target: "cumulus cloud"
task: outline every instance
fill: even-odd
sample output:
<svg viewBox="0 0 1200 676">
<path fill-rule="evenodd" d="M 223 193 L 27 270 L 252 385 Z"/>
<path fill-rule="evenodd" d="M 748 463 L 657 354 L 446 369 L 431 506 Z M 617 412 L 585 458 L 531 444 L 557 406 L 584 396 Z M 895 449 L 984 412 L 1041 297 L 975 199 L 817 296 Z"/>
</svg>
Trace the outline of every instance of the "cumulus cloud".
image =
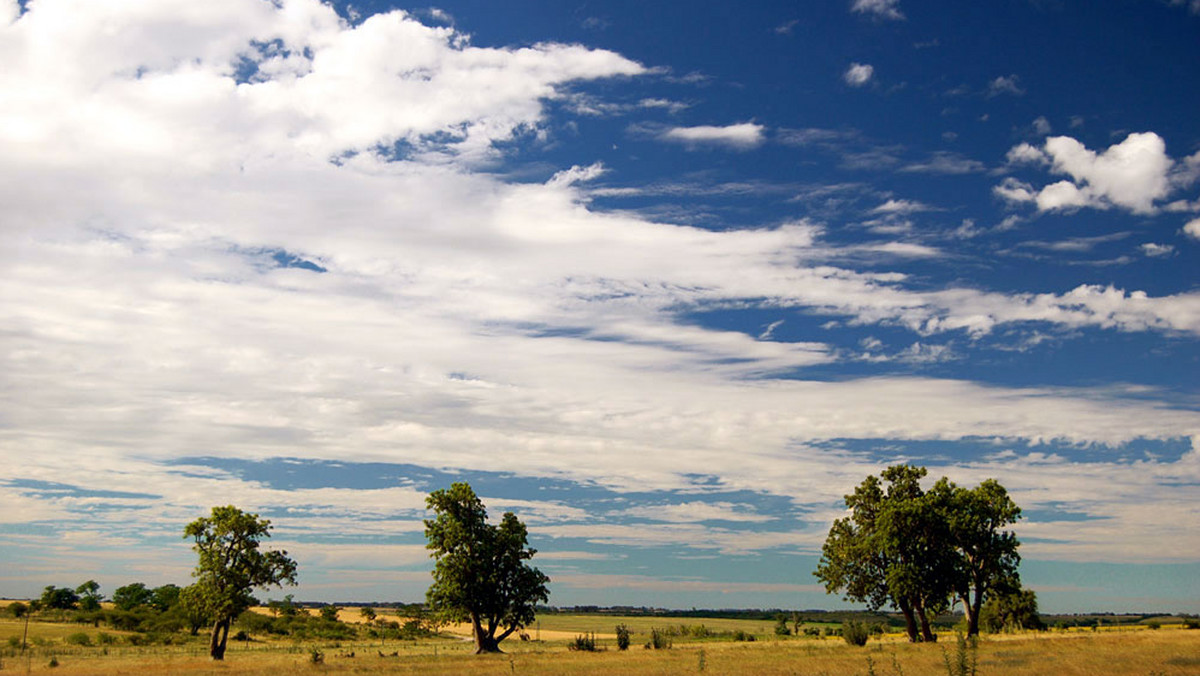
<svg viewBox="0 0 1200 676">
<path fill-rule="evenodd" d="M 899 9 L 899 0 L 853 0 L 851 8 L 852 12 L 869 15 L 877 19 L 896 20 L 904 19 L 904 16 Z"/>
<path fill-rule="evenodd" d="M 738 149 L 749 149 L 760 145 L 764 139 L 764 126 L 753 123 L 740 123 L 726 126 L 709 126 L 675 127 L 666 130 L 659 136 L 663 140 L 692 146 L 707 145 L 720 145 Z"/>
<path fill-rule="evenodd" d="M 1194 219 L 1188 222 L 1183 226 L 1182 231 L 1185 235 L 1197 240 L 1200 240 L 1200 218 Z"/>
<path fill-rule="evenodd" d="M 872 79 L 874 72 L 874 67 L 868 64 L 853 63 L 848 67 L 843 76 L 844 81 L 852 87 L 860 87 L 864 85 Z"/>
<path fill-rule="evenodd" d="M 1073 138 L 1062 136 L 1048 138 L 1040 149 L 1024 142 L 1014 147 L 1006 154 L 1009 165 L 1031 164 L 1048 166 L 1052 173 L 1069 175 L 1070 180 L 1057 181 L 1038 190 L 1009 176 L 995 189 L 997 194 L 1013 202 L 1036 202 L 1039 211 L 1048 211 L 1086 207 L 1102 209 L 1117 207 L 1139 214 L 1150 214 L 1157 211 L 1156 202 L 1167 197 L 1175 185 L 1189 184 L 1190 158 L 1176 164 L 1166 153 L 1165 142 L 1156 133 L 1132 133 L 1122 141 L 1099 153 L 1089 149 Z"/>
</svg>

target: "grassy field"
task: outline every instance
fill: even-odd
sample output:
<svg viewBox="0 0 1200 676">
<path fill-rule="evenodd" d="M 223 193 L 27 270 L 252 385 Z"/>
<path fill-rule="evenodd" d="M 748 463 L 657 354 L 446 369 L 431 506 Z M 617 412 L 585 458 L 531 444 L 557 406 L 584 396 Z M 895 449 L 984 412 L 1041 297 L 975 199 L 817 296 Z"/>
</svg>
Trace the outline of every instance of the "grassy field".
<svg viewBox="0 0 1200 676">
<path fill-rule="evenodd" d="M 670 650 L 648 650 L 641 647 L 651 626 L 661 628 L 680 624 L 680 618 L 629 618 L 582 615 L 547 615 L 541 619 L 543 641 L 505 641 L 506 655 L 473 656 L 470 641 L 453 637 L 417 641 L 355 642 L 298 644 L 283 640 L 231 644 L 224 664 L 208 661 L 202 636 L 184 645 L 131 646 L 118 633 L 81 625 L 30 623 L 31 647 L 24 655 L 11 646 L 9 637 L 19 637 L 24 625 L 14 620 L 0 621 L 0 645 L 4 645 L 0 673 L 109 674 L 418 674 L 598 674 L 613 675 L 670 674 L 861 675 L 916 676 L 950 673 L 945 660 L 956 660 L 956 637 L 944 634 L 940 644 L 911 645 L 894 633 L 860 648 L 847 645 L 839 639 L 774 638 L 772 622 L 689 618 L 682 621 L 692 626 L 702 624 L 714 631 L 757 630 L 759 641 L 699 640 L 678 637 Z M 1072 631 L 985 637 L 974 656 L 978 676 L 1042 676 L 1048 674 L 1071 676 L 1179 676 L 1200 674 L 1200 632 L 1168 626 L 1156 631 L 1145 628 L 1105 631 Z M 570 637 L 581 632 L 595 632 L 604 650 L 594 653 L 569 651 Z M 633 649 L 617 652 L 614 641 L 604 638 L 619 621 L 633 629 Z M 66 637 L 83 632 L 91 646 L 67 644 Z M 311 661 L 314 648 L 324 654 L 321 664 Z"/>
</svg>

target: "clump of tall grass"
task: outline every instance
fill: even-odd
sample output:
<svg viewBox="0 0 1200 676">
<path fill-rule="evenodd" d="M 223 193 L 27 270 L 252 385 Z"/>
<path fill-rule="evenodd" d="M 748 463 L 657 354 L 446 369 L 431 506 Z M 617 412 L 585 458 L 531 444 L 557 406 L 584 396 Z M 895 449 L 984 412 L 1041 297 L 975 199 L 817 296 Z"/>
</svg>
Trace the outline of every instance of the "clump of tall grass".
<svg viewBox="0 0 1200 676">
<path fill-rule="evenodd" d="M 956 648 L 953 660 L 946 648 L 942 648 L 944 664 L 946 668 L 948 676 L 976 676 L 978 660 L 978 641 L 976 637 L 965 638 L 961 632 L 956 632 Z"/>
</svg>

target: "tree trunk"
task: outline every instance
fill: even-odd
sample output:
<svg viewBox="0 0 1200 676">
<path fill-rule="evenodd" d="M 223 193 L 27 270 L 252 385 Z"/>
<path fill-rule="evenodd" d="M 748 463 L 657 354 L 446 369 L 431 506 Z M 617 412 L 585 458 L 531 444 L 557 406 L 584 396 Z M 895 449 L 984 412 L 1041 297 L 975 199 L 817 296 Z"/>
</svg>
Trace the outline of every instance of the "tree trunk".
<svg viewBox="0 0 1200 676">
<path fill-rule="evenodd" d="M 923 602 L 914 603 L 914 610 L 920 621 L 921 633 L 921 641 L 929 643 L 936 642 L 936 636 L 931 630 L 928 615 L 924 606 Z"/>
<path fill-rule="evenodd" d="M 906 631 L 909 641 L 913 643 L 918 642 L 917 629 L 912 607 L 906 603 L 900 603 L 900 608 L 905 620 L 906 626 Z"/>
<path fill-rule="evenodd" d="M 983 597 L 982 590 L 976 588 L 974 596 L 971 603 L 967 607 L 967 611 L 968 629 L 967 633 L 968 637 L 979 635 L 979 619 Z"/>
<path fill-rule="evenodd" d="M 476 649 L 475 654 L 500 653 L 502 652 L 499 648 L 499 642 L 494 638 L 493 634 L 484 630 L 480 619 L 477 614 L 472 614 L 472 628 Z"/>
<path fill-rule="evenodd" d="M 229 627 L 232 620 L 226 619 L 215 621 L 213 628 L 210 643 L 210 658 L 213 660 L 223 660 L 226 649 Z"/>
</svg>

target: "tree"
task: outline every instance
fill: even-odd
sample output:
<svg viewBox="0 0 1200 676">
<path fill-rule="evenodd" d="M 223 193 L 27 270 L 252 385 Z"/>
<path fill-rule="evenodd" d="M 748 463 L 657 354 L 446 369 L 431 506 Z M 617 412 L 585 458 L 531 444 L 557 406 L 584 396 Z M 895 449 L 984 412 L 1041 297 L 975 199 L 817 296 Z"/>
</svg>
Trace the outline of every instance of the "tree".
<svg viewBox="0 0 1200 676">
<path fill-rule="evenodd" d="M 329 621 L 338 621 L 338 618 L 341 607 L 331 604 L 329 605 L 321 606 L 319 613 L 322 619 Z"/>
<path fill-rule="evenodd" d="M 1028 589 L 1016 588 L 992 594 L 983 605 L 979 615 L 979 625 L 986 631 L 991 632 L 1010 631 L 1026 629 L 1045 630 L 1047 625 L 1040 618 L 1035 591 Z"/>
<path fill-rule="evenodd" d="M 151 590 L 151 597 L 149 604 L 160 612 L 164 612 L 176 606 L 180 601 L 181 588 L 177 585 L 169 583 Z"/>
<path fill-rule="evenodd" d="M 504 514 L 499 525 L 489 525 L 484 505 L 467 483 L 453 483 L 451 488 L 435 491 L 426 499 L 427 508 L 435 512 L 436 518 L 424 522 L 428 546 L 435 560 L 434 581 L 427 593 L 427 602 L 440 618 L 449 621 L 470 621 L 477 653 L 501 652 L 498 644 L 518 629 L 533 622 L 536 603 L 548 601 L 548 577 L 526 563 L 537 551 L 527 547 L 527 528 L 510 512 Z"/>
<path fill-rule="evenodd" d="M 927 511 L 929 507 L 918 481 L 927 474 L 924 468 L 898 464 L 880 473 L 887 486 L 874 476 L 868 476 L 844 501 L 851 514 L 834 522 L 822 550 L 822 558 L 814 574 L 824 582 L 828 593 L 842 591 L 845 599 L 864 603 L 873 611 L 887 605 L 895 607 L 904 615 L 909 641 L 918 641 L 918 623 L 922 640 L 936 640 L 929 625 L 929 614 L 944 606 L 946 586 L 935 580 L 940 567 L 936 560 L 946 545 L 935 520 Z"/>
<path fill-rule="evenodd" d="M 116 589 L 113 594 L 112 600 L 115 606 L 122 610 L 128 611 L 141 606 L 149 605 L 154 597 L 154 593 L 143 583 L 138 582 L 123 586 Z"/>
<path fill-rule="evenodd" d="M 209 624 L 211 622 L 203 594 L 196 584 L 182 588 L 179 592 L 177 610 L 181 618 L 187 625 L 191 636 L 196 636 L 201 628 Z"/>
<path fill-rule="evenodd" d="M 95 611 L 100 609 L 103 596 L 99 593 L 100 585 L 94 580 L 88 580 L 77 587 L 75 591 L 79 596 L 79 604 L 81 609 L 87 611 Z"/>
<path fill-rule="evenodd" d="M 1020 511 L 999 483 L 989 478 L 974 489 L 960 488 L 943 477 L 926 493 L 919 484 L 926 474 L 926 468 L 900 465 L 887 468 L 880 475 L 887 485 L 871 475 L 845 501 L 852 514 L 833 523 L 816 574 L 830 593 L 841 591 L 846 599 L 866 603 L 873 611 L 889 603 L 904 615 L 909 639 L 916 641 L 918 622 L 922 641 L 937 640 L 930 627 L 930 617 L 947 609 L 951 598 L 961 600 L 968 622 L 968 635 L 977 635 L 980 606 L 990 594 L 1019 584 L 1017 542 L 1014 534 L 1001 529 L 1019 519 Z"/>
<path fill-rule="evenodd" d="M 225 653 L 230 623 L 255 602 L 250 592 L 256 588 L 296 584 L 296 563 L 283 551 L 260 551 L 260 540 L 270 537 L 270 521 L 231 506 L 213 507 L 211 517 L 202 517 L 189 524 L 184 531 L 184 537 L 194 539 L 193 549 L 198 553 L 199 562 L 193 574 L 197 581 L 192 587 L 194 596 L 190 601 L 199 603 L 213 624 L 209 656 L 214 660 L 222 660 Z"/>
<path fill-rule="evenodd" d="M 50 585 L 44 588 L 42 595 L 40 599 L 41 606 L 47 609 L 54 609 L 67 610 L 75 608 L 79 601 L 79 597 L 77 593 L 69 588 L 60 588 Z"/>
<path fill-rule="evenodd" d="M 375 620 L 377 615 L 375 610 L 373 608 L 366 606 L 360 607 L 360 614 L 364 621 L 369 624 Z"/>
<path fill-rule="evenodd" d="M 1018 552 L 1019 542 L 1014 533 L 1003 529 L 1020 519 L 1021 510 L 1010 498 L 1002 485 L 992 479 L 987 479 L 974 489 L 958 487 L 943 478 L 932 491 L 941 497 L 947 522 L 958 557 L 955 563 L 957 570 L 955 591 L 963 606 L 968 625 L 968 636 L 978 636 L 980 609 L 991 593 L 1019 589 L 1020 585 L 1018 570 L 1020 559 Z"/>
</svg>

